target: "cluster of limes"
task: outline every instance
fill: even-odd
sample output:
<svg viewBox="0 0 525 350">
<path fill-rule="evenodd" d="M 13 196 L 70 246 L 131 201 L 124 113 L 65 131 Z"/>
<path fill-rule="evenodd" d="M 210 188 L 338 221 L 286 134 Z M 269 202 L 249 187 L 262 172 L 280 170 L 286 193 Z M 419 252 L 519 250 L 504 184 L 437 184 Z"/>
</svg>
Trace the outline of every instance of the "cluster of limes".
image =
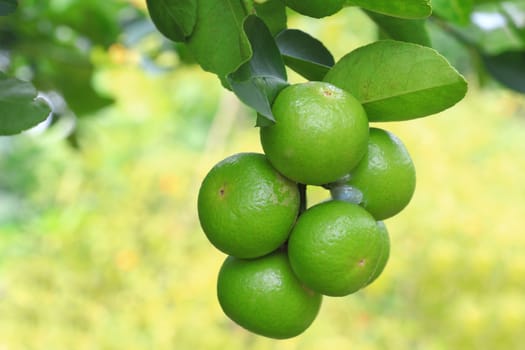
<svg viewBox="0 0 525 350">
<path fill-rule="evenodd" d="M 198 198 L 199 219 L 204 232 L 213 245 L 228 255 L 219 272 L 217 290 L 219 302 L 226 315 L 243 327 L 257 334 L 275 338 L 288 338 L 300 334 L 313 322 L 320 308 L 322 296 L 345 296 L 366 287 L 381 274 L 388 260 L 390 249 L 388 233 L 382 221 L 400 212 L 410 202 L 415 186 L 415 170 L 409 155 L 399 139 L 383 129 L 370 128 L 364 109 L 352 95 L 328 83 L 310 82 L 288 86 L 280 92 L 271 108 L 277 123 L 260 129 L 261 142 L 265 154 L 241 153 L 228 157 L 214 166 L 203 181 Z M 330 189 L 333 198 L 301 211 L 299 184 L 323 186 Z"/>
</svg>

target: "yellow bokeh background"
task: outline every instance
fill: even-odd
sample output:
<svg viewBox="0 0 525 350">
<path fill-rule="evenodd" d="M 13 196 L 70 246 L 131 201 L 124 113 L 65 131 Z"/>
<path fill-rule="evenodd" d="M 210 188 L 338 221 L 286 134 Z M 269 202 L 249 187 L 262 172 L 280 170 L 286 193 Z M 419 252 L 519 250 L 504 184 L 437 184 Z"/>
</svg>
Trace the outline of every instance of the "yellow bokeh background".
<svg viewBox="0 0 525 350">
<path fill-rule="evenodd" d="M 216 274 L 225 256 L 211 246 L 200 229 L 196 211 L 196 199 L 201 179 L 216 162 L 236 152 L 261 151 L 254 114 L 220 86 L 218 79 L 194 66 L 182 66 L 169 74 L 149 75 L 137 64 L 136 53 L 117 46 L 106 52 L 96 52 L 92 59 L 98 63 L 97 87 L 115 96 L 117 104 L 88 119 L 79 121 L 79 152 L 63 141 L 59 126 L 39 135 L 24 135 L 6 140 L 12 152 L 2 156 L 29 163 L 23 169 L 32 174 L 32 189 L 24 194 L 24 205 L 16 209 L 25 214 L 21 220 L 0 222 L 0 350 L 50 349 L 287 349 L 521 349 L 525 324 L 525 181 L 525 98 L 497 88 L 480 89 L 473 82 L 466 98 L 453 108 L 434 116 L 405 122 L 376 124 L 399 135 L 412 155 L 417 171 L 417 189 L 411 204 L 399 215 L 386 221 L 391 237 L 391 257 L 384 273 L 371 287 L 344 298 L 325 298 L 318 318 L 304 334 L 291 340 L 274 340 L 252 335 L 228 320 L 220 309 L 215 293 Z M 370 41 L 375 32 L 368 19 L 347 9 L 325 22 L 293 17 L 290 26 L 302 28 L 326 42 L 336 57 Z M 329 193 L 319 188 L 309 188 L 309 205 L 327 198 Z M 8 177 L 20 177 L 20 173 L 9 173 Z M 292 72 L 290 79 L 300 81 Z"/>
</svg>

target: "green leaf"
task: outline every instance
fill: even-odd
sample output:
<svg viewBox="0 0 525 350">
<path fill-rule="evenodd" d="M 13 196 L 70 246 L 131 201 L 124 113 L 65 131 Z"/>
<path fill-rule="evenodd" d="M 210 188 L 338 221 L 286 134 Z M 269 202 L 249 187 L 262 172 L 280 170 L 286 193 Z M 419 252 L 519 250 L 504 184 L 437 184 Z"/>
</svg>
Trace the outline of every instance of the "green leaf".
<svg viewBox="0 0 525 350">
<path fill-rule="evenodd" d="M 269 0 L 262 3 L 255 2 L 254 6 L 257 16 L 261 18 L 266 24 L 274 36 L 278 33 L 285 29 L 287 25 L 286 8 L 284 0 Z"/>
<path fill-rule="evenodd" d="M 264 127 L 273 125 L 275 122 L 275 120 L 270 119 L 264 116 L 259 113 L 257 113 L 256 125 L 254 126 L 259 127 Z"/>
<path fill-rule="evenodd" d="M 491 56 L 487 55 L 482 56 L 484 64 L 490 74 L 497 80 L 509 88 L 522 93 L 525 93 L 525 51 L 514 52 L 510 51 Z"/>
<path fill-rule="evenodd" d="M 46 13 L 40 13 L 39 17 L 53 22 L 55 26 L 63 26 L 68 27 L 80 35 L 89 39 L 93 46 L 101 45 L 106 49 L 117 41 L 122 33 L 122 27 L 118 20 L 114 20 L 117 15 L 125 10 L 129 10 L 123 2 L 109 1 L 103 1 L 99 2 L 91 1 L 67 1 L 67 5 L 61 6 L 57 6 L 49 5 L 53 10 Z"/>
<path fill-rule="evenodd" d="M 276 44 L 269 30 L 261 19 L 254 15 L 249 15 L 244 22 L 244 30 L 252 48 L 253 54 L 249 61 L 242 65 L 234 72 L 228 75 L 228 80 L 233 91 L 238 97 L 243 102 L 256 110 L 258 114 L 270 121 L 275 121 L 271 109 L 273 101 L 281 89 L 288 85 L 286 81 L 287 80 L 285 67 Z M 262 124 L 260 119 L 257 124 Z"/>
<path fill-rule="evenodd" d="M 500 0 L 474 0 L 474 2 L 476 5 L 481 4 L 494 3 L 498 3 L 502 1 Z"/>
<path fill-rule="evenodd" d="M 469 26 L 463 27 L 455 26 L 444 20 L 436 19 L 434 22 L 436 23 L 447 32 L 451 34 L 462 43 L 475 48 L 485 53 L 492 55 L 508 51 L 518 51 L 525 48 L 525 43 L 520 40 L 515 34 L 509 24 L 502 21 L 498 23 L 499 25 L 488 27 L 488 28 L 483 25 L 488 22 L 481 17 L 481 20 L 475 16 L 473 21 Z M 496 18 L 502 19 L 499 11 L 485 11 L 483 15 L 493 19 Z"/>
<path fill-rule="evenodd" d="M 178 0 L 174 1 L 170 0 L 146 0 L 147 7 L 152 20 L 159 31 L 168 38 L 174 41 L 184 41 L 192 32 L 195 26 L 197 19 L 197 8 L 198 0 Z M 217 16 L 217 14 L 210 14 L 213 16 Z"/>
<path fill-rule="evenodd" d="M 522 5 L 522 9 L 519 8 L 518 5 L 511 3 L 507 3 L 507 6 L 499 6 L 501 14 L 504 16 L 507 24 L 507 26 L 514 35 L 521 40 L 522 44 L 525 44 L 525 25 L 521 25 L 517 24 L 522 21 L 525 17 L 525 6 Z"/>
<path fill-rule="evenodd" d="M 40 52 L 46 52 L 46 55 L 39 57 L 38 64 L 47 69 L 42 69 L 39 74 L 35 75 L 33 83 L 40 91 L 55 90 L 62 94 L 67 103 L 68 107 L 79 117 L 91 115 L 101 109 L 110 105 L 114 102 L 111 98 L 105 97 L 99 94 L 94 88 L 92 84 L 93 78 L 95 71 L 95 67 L 88 57 L 81 51 L 76 48 L 55 44 L 42 42 L 33 44 L 34 49 Z"/>
<path fill-rule="evenodd" d="M 364 11 L 377 25 L 380 29 L 388 38 L 396 40 L 410 42 L 426 46 L 431 46 L 430 38 L 426 28 L 426 20 L 420 19 L 403 19 L 384 15 L 369 11 Z"/>
<path fill-rule="evenodd" d="M 470 16 L 473 10 L 474 4 L 474 0 L 432 0 L 432 7 L 434 12 L 441 17 L 451 22 L 462 25 L 467 25 L 470 21 Z"/>
<path fill-rule="evenodd" d="M 376 0 L 372 1 L 368 0 L 346 0 L 345 5 L 348 6 L 358 6 L 364 9 L 395 17 L 406 18 L 425 18 L 431 15 L 432 9 L 428 0 Z"/>
<path fill-rule="evenodd" d="M 64 66 L 64 76 L 56 77 L 55 84 L 63 96 L 67 103 L 69 108 L 74 111 L 78 117 L 90 116 L 102 109 L 111 105 L 115 102 L 112 98 L 100 95 L 94 88 L 92 84 L 93 72 L 91 67 L 77 67 L 69 65 Z M 72 79 L 67 79 L 68 76 Z"/>
<path fill-rule="evenodd" d="M 197 23 L 192 34 L 188 39 L 187 43 L 194 57 L 204 70 L 212 72 L 218 75 L 222 82 L 227 86 L 226 75 L 234 71 L 251 56 L 251 48 L 242 28 L 243 19 L 247 16 L 242 0 L 199 0 L 197 12 Z"/>
<path fill-rule="evenodd" d="M 18 1 L 16 0 L 0 0 L 0 16 L 5 16 L 10 14 L 16 11 L 18 5 Z"/>
<path fill-rule="evenodd" d="M 41 99 L 37 99 L 37 92 L 31 83 L 21 81 L 17 79 L 8 77 L 4 74 L 0 72 L 0 135 L 12 135 L 35 126 L 46 119 L 51 111 L 49 106 Z"/>
<path fill-rule="evenodd" d="M 293 29 L 289 29 L 280 33 L 276 38 L 276 42 L 286 64 L 295 71 L 309 80 L 322 80 L 329 70 L 335 63 L 332 55 L 324 45 L 318 40 L 303 31 Z"/>
<path fill-rule="evenodd" d="M 449 64 L 445 58 L 430 48 L 410 43 L 388 40 L 376 42 L 352 51 L 335 64 L 325 78 L 326 81 L 350 92 L 362 103 L 368 115 L 370 121 L 397 121 L 413 119 L 437 113 L 450 107 L 462 99 L 467 92 L 467 84 L 464 78 Z"/>
</svg>

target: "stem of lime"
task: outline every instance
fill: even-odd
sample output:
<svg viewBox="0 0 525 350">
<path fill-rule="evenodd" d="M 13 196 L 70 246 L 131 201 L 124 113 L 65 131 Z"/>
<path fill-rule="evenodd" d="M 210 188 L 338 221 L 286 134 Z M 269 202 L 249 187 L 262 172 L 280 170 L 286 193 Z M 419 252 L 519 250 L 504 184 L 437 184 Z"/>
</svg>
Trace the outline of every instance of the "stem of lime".
<svg viewBox="0 0 525 350">
<path fill-rule="evenodd" d="M 254 7 L 253 0 L 243 0 L 242 2 L 244 6 L 245 11 L 247 15 L 255 13 L 254 12 Z"/>
<path fill-rule="evenodd" d="M 299 216 L 307 209 L 307 201 L 306 190 L 307 186 L 308 185 L 299 183 L 298 186 L 300 197 L 300 204 L 298 217 Z"/>
<path fill-rule="evenodd" d="M 363 196 L 362 192 L 358 189 L 352 186 L 345 184 L 334 186 L 334 187 L 330 188 L 330 192 L 333 199 L 337 200 L 341 200 L 352 203 L 356 204 L 360 204 L 363 200 Z"/>
</svg>

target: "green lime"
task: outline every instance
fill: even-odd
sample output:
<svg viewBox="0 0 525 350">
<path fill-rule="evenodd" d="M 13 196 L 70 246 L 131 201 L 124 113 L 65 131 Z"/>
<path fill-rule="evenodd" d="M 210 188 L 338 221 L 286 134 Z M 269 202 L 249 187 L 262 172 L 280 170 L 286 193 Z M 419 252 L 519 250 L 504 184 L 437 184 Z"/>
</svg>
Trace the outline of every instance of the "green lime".
<svg viewBox="0 0 525 350">
<path fill-rule="evenodd" d="M 383 239 L 382 249 L 376 266 L 371 276 L 366 285 L 368 285 L 372 283 L 381 275 L 384 270 L 389 259 L 390 253 L 390 241 L 388 231 L 385 224 L 381 221 L 378 221 L 377 224 L 380 230 L 382 241 Z"/>
<path fill-rule="evenodd" d="M 344 0 L 286 0 L 286 5 L 297 12 L 315 18 L 319 18 L 331 15 L 341 10 L 343 6 Z"/>
<path fill-rule="evenodd" d="M 201 226 L 204 232 L 212 244 L 224 253 L 241 258 L 252 258 L 265 255 L 273 251 L 285 242 L 295 222 L 298 213 L 300 200 L 297 185 L 281 175 L 273 168 L 264 155 L 255 153 L 241 153 L 229 157 L 220 162 L 213 167 L 204 179 L 199 192 L 198 201 L 198 213 Z"/>
<path fill-rule="evenodd" d="M 370 134 L 368 144 L 368 151 L 356 168 L 351 171 L 350 178 L 347 184 L 358 189 L 362 194 L 362 200 L 361 205 L 366 209 L 378 220 L 384 220 L 397 214 L 407 206 L 411 199 L 415 190 L 416 179 L 415 168 L 410 156 L 402 141 L 391 133 L 385 130 L 377 128 L 370 128 Z"/>
<path fill-rule="evenodd" d="M 299 218 L 290 236 L 288 244 L 288 254 L 293 271 L 304 284 L 313 290 L 322 294 L 332 296 L 343 296 L 353 293 L 365 286 L 373 276 L 380 260 L 385 243 L 382 232 L 374 218 L 363 208 L 355 204 L 343 201 L 334 200 L 318 204 L 305 211 Z"/>
<path fill-rule="evenodd" d="M 217 289 L 218 300 L 225 314 L 239 325 L 252 332 L 268 337 L 282 339 L 297 336 L 308 328 L 317 316 L 322 300 L 322 296 L 303 286 L 293 273 L 290 267 L 286 254 L 282 251 L 278 251 L 260 258 L 248 260 L 239 259 L 229 256 L 224 262 L 219 273 Z"/>
<path fill-rule="evenodd" d="M 358 163 L 366 152 L 368 137 L 368 121 L 364 110 L 360 103 L 349 93 L 328 83 L 320 82 L 309 82 L 289 86 L 283 89 L 276 98 L 272 108 L 276 123 L 272 125 L 260 128 L 261 143 L 265 153 L 274 167 L 285 176 L 297 182 L 306 184 L 319 185 L 332 182 L 349 173 Z"/>
</svg>

